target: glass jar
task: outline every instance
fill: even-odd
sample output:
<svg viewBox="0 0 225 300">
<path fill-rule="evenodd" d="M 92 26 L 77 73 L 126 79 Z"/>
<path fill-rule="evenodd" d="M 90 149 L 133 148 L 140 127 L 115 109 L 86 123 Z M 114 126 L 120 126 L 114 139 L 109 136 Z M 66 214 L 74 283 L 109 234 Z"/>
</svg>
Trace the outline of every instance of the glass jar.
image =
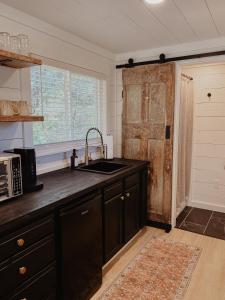
<svg viewBox="0 0 225 300">
<path fill-rule="evenodd" d="M 10 49 L 10 37 L 9 33 L 5 32 L 0 32 L 0 49 L 7 50 L 9 51 Z"/>
<path fill-rule="evenodd" d="M 23 34 L 19 34 L 18 36 L 20 49 L 20 53 L 24 55 L 28 55 L 29 51 L 30 53 L 29 41 L 29 37 L 27 35 Z"/>
<path fill-rule="evenodd" d="M 19 53 L 20 46 L 20 42 L 18 36 L 10 36 L 10 49 L 12 52 Z"/>
</svg>

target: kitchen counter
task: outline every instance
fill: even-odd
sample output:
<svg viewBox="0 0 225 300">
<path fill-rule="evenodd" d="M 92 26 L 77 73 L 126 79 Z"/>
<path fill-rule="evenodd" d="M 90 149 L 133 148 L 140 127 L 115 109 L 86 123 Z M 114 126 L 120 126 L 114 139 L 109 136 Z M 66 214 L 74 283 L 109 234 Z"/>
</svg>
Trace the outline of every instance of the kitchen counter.
<svg viewBox="0 0 225 300">
<path fill-rule="evenodd" d="M 92 191 L 114 182 L 124 175 L 128 175 L 145 167 L 149 163 L 145 161 L 128 160 L 120 159 L 116 159 L 113 161 L 128 164 L 128 167 L 116 173 L 109 175 L 76 170 L 71 171 L 70 168 L 67 168 L 52 172 L 39 176 L 39 179 L 44 183 L 44 187 L 42 190 L 22 195 L 18 198 L 9 200 L 0 204 L 0 234 L 4 231 L 10 230 L 11 224 L 15 225 L 23 220 L 28 222 L 30 218 L 34 218 L 37 215 L 47 214 L 57 207 L 64 205 L 72 201 L 76 201 L 80 197 Z"/>
</svg>

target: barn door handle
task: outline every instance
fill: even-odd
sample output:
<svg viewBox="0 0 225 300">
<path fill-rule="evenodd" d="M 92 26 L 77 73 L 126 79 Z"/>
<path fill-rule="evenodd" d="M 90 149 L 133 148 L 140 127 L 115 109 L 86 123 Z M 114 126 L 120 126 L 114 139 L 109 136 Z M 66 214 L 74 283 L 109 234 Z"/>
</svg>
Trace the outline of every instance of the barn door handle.
<svg viewBox="0 0 225 300">
<path fill-rule="evenodd" d="M 170 139 L 171 131 L 171 127 L 172 126 L 168 125 L 166 127 L 165 137 L 166 139 Z"/>
</svg>

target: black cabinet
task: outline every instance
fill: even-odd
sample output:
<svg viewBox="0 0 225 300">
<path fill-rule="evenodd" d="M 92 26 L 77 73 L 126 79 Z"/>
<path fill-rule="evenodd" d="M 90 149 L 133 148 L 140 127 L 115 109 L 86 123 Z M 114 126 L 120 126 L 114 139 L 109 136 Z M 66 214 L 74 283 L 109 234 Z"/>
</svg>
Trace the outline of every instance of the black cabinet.
<svg viewBox="0 0 225 300">
<path fill-rule="evenodd" d="M 141 216 L 144 216 L 145 212 L 141 212 L 141 210 L 145 209 L 142 199 L 145 195 L 140 192 L 142 185 L 141 179 L 142 173 L 137 172 L 109 186 L 104 189 L 104 208 L 103 213 L 104 235 L 103 245 L 104 251 L 104 264 L 117 253 L 119 249 L 133 237 L 139 230 L 139 229 L 145 225 L 143 220 Z"/>
<path fill-rule="evenodd" d="M 23 287 L 18 291 L 11 297 L 7 298 L 7 300 L 26 300 L 24 299 L 30 300 L 28 299 L 35 300 L 56 300 L 56 273 L 55 266 L 53 263 L 53 265 L 49 267 L 39 274 L 35 278 L 30 281 Z"/>
<path fill-rule="evenodd" d="M 55 244 L 54 221 L 53 215 L 43 218 L 41 218 L 37 221 L 21 227 L 17 228 L 13 231 L 0 239 L 0 299 L 9 300 L 31 299 L 34 300 L 55 299 L 56 283 L 56 273 L 55 262 L 56 258 L 55 253 Z"/>
<path fill-rule="evenodd" d="M 87 299 L 100 287 L 102 280 L 102 217 L 101 208 L 102 198 L 98 193 L 81 199 L 84 203 L 77 206 L 75 205 L 65 207 L 60 212 L 60 218 L 61 260 L 60 264 L 61 286 L 61 299 L 66 300 Z"/>
<path fill-rule="evenodd" d="M 120 194 L 110 199 L 104 203 L 104 261 L 107 261 L 122 247 L 123 243 L 122 222 L 122 204 L 121 197 L 124 197 Z"/>
<path fill-rule="evenodd" d="M 0 246 L 0 300 L 76 300 L 89 299 L 101 285 L 102 279 L 102 266 L 111 258 L 146 224 L 147 206 L 147 164 L 134 162 L 123 172 L 106 177 L 101 181 L 102 175 L 96 175 L 96 180 L 88 189 L 83 188 L 80 176 L 85 175 L 83 180 L 89 180 L 87 173 L 74 174 L 65 170 L 49 175 L 49 189 L 40 191 L 40 196 L 36 193 L 25 196 L 24 200 L 13 202 L 2 206 L 3 227 L 1 227 Z M 14 210 L 20 214 L 26 209 L 24 215 L 11 220 Z M 67 192 L 67 181 L 72 182 L 69 187 Z M 46 206 L 42 204 L 46 196 Z M 74 182 L 74 178 L 78 179 L 78 183 Z M 63 176 L 68 176 L 65 181 Z M 55 196 L 56 202 L 52 202 Z"/>
<path fill-rule="evenodd" d="M 140 203 L 139 184 L 137 184 L 132 187 L 128 189 L 125 190 L 124 201 L 124 239 L 125 243 L 129 241 L 138 231 L 140 227 L 139 226 L 139 219 Z"/>
</svg>

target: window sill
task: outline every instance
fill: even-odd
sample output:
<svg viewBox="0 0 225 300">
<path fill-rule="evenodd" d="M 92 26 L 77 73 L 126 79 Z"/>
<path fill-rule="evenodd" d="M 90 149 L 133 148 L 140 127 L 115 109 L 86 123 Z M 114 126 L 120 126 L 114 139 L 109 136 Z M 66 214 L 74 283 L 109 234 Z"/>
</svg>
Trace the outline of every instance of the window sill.
<svg viewBox="0 0 225 300">
<path fill-rule="evenodd" d="M 82 140 L 78 141 L 72 141 L 59 143 L 40 145 L 36 145 L 35 148 L 36 156 L 37 158 L 47 156 L 68 152 L 74 150 L 72 149 L 77 149 L 77 150 L 86 148 L 85 147 L 85 140 Z M 90 139 L 88 145 L 90 146 L 94 146 L 96 147 L 100 145 L 99 140 L 100 139 Z"/>
</svg>

